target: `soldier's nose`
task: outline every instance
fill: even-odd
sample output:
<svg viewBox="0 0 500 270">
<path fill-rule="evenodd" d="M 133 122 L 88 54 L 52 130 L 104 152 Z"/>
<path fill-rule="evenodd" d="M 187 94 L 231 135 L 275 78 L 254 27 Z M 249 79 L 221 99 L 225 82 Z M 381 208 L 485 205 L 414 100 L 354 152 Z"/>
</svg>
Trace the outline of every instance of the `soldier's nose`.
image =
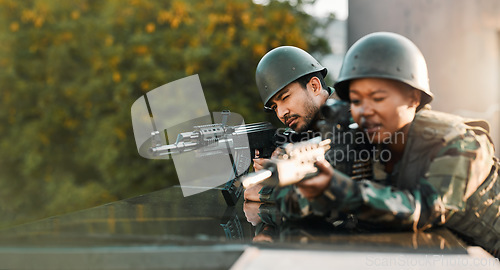
<svg viewBox="0 0 500 270">
<path fill-rule="evenodd" d="M 373 109 L 371 105 L 367 104 L 362 106 L 361 106 L 360 110 L 360 114 L 363 115 L 369 115 L 373 114 Z"/>
<path fill-rule="evenodd" d="M 276 113 L 279 119 L 280 119 L 284 122 L 285 121 L 285 117 L 288 113 L 288 109 L 287 109 L 284 107 L 277 107 L 276 109 Z"/>
</svg>

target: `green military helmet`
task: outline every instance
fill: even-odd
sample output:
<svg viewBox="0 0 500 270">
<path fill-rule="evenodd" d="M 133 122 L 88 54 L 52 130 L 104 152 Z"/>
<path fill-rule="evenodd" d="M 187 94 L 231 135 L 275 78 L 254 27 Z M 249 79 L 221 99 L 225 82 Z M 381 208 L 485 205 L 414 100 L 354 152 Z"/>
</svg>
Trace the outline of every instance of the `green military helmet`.
<svg viewBox="0 0 500 270">
<path fill-rule="evenodd" d="M 281 46 L 270 51 L 262 57 L 256 69 L 256 82 L 265 107 L 273 96 L 287 85 L 303 76 L 311 73 L 320 71 L 324 78 L 327 73 L 327 69 L 320 64 L 315 58 L 305 51 L 299 48 L 291 46 Z"/>
<path fill-rule="evenodd" d="M 338 81 L 335 83 L 334 87 L 339 97 L 343 100 L 349 100 L 349 81 L 354 79 L 363 78 L 383 78 L 396 80 L 407 84 L 423 92 L 419 109 L 432 101 L 434 95 L 430 92 L 427 66 L 423 55 L 414 43 L 407 38 L 395 33 L 383 32 L 377 32 L 366 35 L 354 43 L 346 53 L 339 75 Z"/>
</svg>

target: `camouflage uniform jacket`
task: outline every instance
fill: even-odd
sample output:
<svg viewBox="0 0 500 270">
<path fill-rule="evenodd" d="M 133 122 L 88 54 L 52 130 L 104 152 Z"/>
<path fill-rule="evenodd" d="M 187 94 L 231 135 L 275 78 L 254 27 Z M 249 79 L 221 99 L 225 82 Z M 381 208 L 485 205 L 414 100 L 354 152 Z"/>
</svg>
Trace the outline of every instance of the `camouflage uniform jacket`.
<svg viewBox="0 0 500 270">
<path fill-rule="evenodd" d="M 487 123 L 480 121 L 467 121 L 460 117 L 448 114 L 425 110 L 417 114 L 410 128 L 403 156 L 390 175 L 381 180 L 367 179 L 355 181 L 336 170 L 329 187 L 320 197 L 306 203 L 299 193 L 287 191 L 275 192 L 275 198 L 283 215 L 287 218 L 297 218 L 312 214 L 331 216 L 337 213 L 352 214 L 360 221 L 386 228 L 422 230 L 437 225 L 443 225 L 447 227 L 486 249 L 496 256 L 500 256 L 500 184 L 497 180 L 499 167 L 487 129 Z"/>
</svg>

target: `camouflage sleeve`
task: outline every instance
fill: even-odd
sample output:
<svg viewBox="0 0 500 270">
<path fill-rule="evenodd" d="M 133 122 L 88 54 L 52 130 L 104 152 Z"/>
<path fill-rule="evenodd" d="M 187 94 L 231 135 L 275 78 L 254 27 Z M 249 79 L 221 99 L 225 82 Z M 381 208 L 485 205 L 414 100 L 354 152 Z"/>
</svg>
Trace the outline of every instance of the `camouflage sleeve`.
<svg viewBox="0 0 500 270">
<path fill-rule="evenodd" d="M 294 185 L 282 187 L 276 186 L 263 186 L 259 192 L 259 201 L 269 205 L 273 204 L 280 214 L 283 214 L 283 217 L 290 219 L 299 219 L 308 215 L 310 211 L 309 205 L 309 201 L 305 198 L 297 191 L 295 186 Z M 282 215 L 279 215 L 280 220 Z"/>
<path fill-rule="evenodd" d="M 294 185 L 282 187 L 276 186 L 264 186 L 259 192 L 259 198 L 261 202 L 268 204 L 274 204 L 276 209 L 280 212 L 279 218 L 283 217 L 289 219 L 300 219 L 306 216 L 313 215 L 312 211 L 309 201 L 299 193 Z"/>
<path fill-rule="evenodd" d="M 390 186 L 385 185 L 369 180 L 354 181 L 337 171 L 330 184 L 330 188 L 325 191 L 323 195 L 313 200 L 309 201 L 309 208 L 310 212 L 327 216 L 333 216 L 332 211 L 337 213 L 354 214 L 359 221 L 386 228 L 411 229 L 424 228 L 428 222 L 419 223 L 421 217 L 427 216 L 426 220 L 432 220 L 436 219 L 436 214 L 441 209 L 436 190 L 422 177 L 417 189 L 411 190 L 403 190 Z"/>
<path fill-rule="evenodd" d="M 312 215 L 312 210 L 311 210 L 309 201 L 304 197 L 298 191 L 295 185 L 278 188 L 277 186 L 272 195 L 272 199 L 276 204 L 283 218 L 287 219 L 292 220 L 300 219 L 307 216 Z"/>
<path fill-rule="evenodd" d="M 466 198 L 475 191 L 490 171 L 492 163 L 492 153 L 488 142 L 482 141 L 471 133 L 451 141 L 441 149 L 431 163 L 428 172 L 423 172 L 415 188 L 410 190 L 403 190 L 392 186 L 380 184 L 371 180 L 353 181 L 347 176 L 337 171 L 332 178 L 329 188 L 319 197 L 311 201 L 301 202 L 302 198 L 296 190 L 287 190 L 278 195 L 282 212 L 284 216 L 297 218 L 312 214 L 331 216 L 333 211 L 354 214 L 358 220 L 385 227 L 390 227 L 404 229 L 424 229 L 436 224 L 443 224 L 452 211 L 464 211 Z"/>
<path fill-rule="evenodd" d="M 286 187 L 274 190 L 273 195 L 273 199 L 277 204 L 283 217 L 290 220 L 299 219 L 314 215 L 334 218 L 340 213 L 344 213 L 355 214 L 359 220 L 368 221 L 371 223 L 383 223 L 385 227 L 391 223 L 399 226 L 404 225 L 413 226 L 414 214 L 418 202 L 414 199 L 421 197 L 419 192 L 415 197 L 410 191 L 401 191 L 389 186 L 384 186 L 369 180 L 355 181 L 337 170 L 336 169 L 334 175 L 331 180 L 330 187 L 320 196 L 313 200 L 308 200 L 302 196 L 298 190 L 293 186 Z"/>
<path fill-rule="evenodd" d="M 271 186 L 263 186 L 261 190 L 259 192 L 259 197 L 260 201 L 266 203 L 270 203 L 274 202 L 274 199 L 272 197 L 272 195 L 275 189 L 275 187 Z"/>
<path fill-rule="evenodd" d="M 465 211 L 467 199 L 475 192 L 488 177 L 494 165 L 494 148 L 487 135 L 478 135 L 469 130 L 464 136 L 450 141 L 438 152 L 436 157 L 430 165 L 429 169 L 425 176 L 429 184 L 435 189 L 442 207 L 440 223 L 445 223 L 453 213 Z"/>
</svg>

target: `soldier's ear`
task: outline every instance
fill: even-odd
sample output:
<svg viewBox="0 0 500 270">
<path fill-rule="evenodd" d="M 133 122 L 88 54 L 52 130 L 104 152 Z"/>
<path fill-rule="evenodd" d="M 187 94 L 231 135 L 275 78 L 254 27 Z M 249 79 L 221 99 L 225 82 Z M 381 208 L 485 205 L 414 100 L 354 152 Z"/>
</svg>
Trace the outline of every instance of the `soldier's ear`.
<svg viewBox="0 0 500 270">
<path fill-rule="evenodd" d="M 308 85 L 309 86 L 311 91 L 312 91 L 312 94 L 316 96 L 320 94 L 322 88 L 321 87 L 321 83 L 318 77 L 312 77 L 309 82 Z"/>
<path fill-rule="evenodd" d="M 412 88 L 411 91 L 410 98 L 411 96 L 412 107 L 413 107 L 417 108 L 420 104 L 421 100 L 421 95 L 422 95 L 421 91 L 414 88 Z"/>
</svg>

